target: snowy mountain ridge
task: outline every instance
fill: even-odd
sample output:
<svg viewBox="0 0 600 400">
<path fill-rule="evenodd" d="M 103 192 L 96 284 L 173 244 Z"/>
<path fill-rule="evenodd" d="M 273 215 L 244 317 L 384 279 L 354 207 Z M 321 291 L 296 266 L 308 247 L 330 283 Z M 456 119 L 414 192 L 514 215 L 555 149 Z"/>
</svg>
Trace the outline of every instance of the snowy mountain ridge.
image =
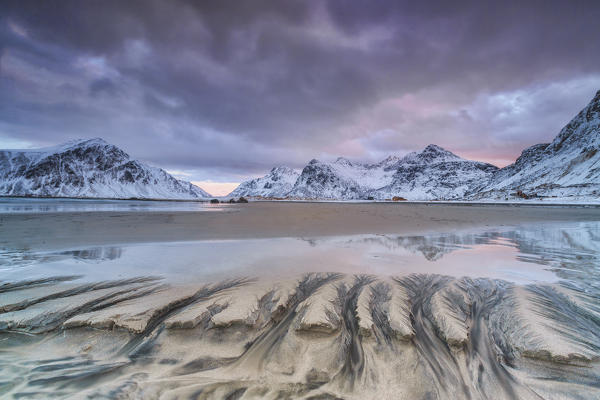
<svg viewBox="0 0 600 400">
<path fill-rule="evenodd" d="M 375 164 L 365 164 L 340 157 L 332 162 L 323 162 L 313 159 L 303 169 L 289 192 L 285 194 L 280 189 L 275 196 L 266 188 L 260 191 L 246 190 L 245 196 L 278 197 L 305 199 L 336 199 L 341 200 L 364 199 L 387 199 L 399 197 L 411 200 L 501 200 L 539 198 L 590 200 L 600 200 L 600 91 L 598 91 L 592 101 L 565 126 L 551 143 L 536 144 L 524 150 L 515 163 L 501 169 L 487 163 L 464 159 L 432 143 L 422 151 L 409 153 L 403 157 L 391 156 Z M 249 187 L 246 181 L 239 187 Z"/>
<path fill-rule="evenodd" d="M 294 198 L 333 199 L 385 199 L 400 197 L 410 200 L 451 199 L 459 198 L 476 182 L 487 179 L 498 169 L 489 164 L 464 159 L 436 145 L 430 145 L 420 152 L 412 152 L 401 158 L 391 156 L 375 164 L 364 164 L 339 158 L 331 164 L 313 160 L 305 167 L 288 196 Z"/>
<path fill-rule="evenodd" d="M 546 198 L 600 201 L 600 90 L 595 96 L 559 133 L 551 143 L 536 144 L 524 150 L 516 162 L 501 169 L 487 163 L 464 159 L 447 150 L 432 144 L 419 151 L 400 157 L 392 155 L 377 163 L 361 163 L 341 157 L 332 162 L 322 162 L 313 158 L 300 172 L 285 166 L 274 167 L 266 176 L 243 182 L 228 196 L 239 197 L 352 200 L 357 199 L 389 199 L 396 197 L 412 200 L 498 200 Z M 178 180 L 160 168 L 152 167 L 130 158 L 126 152 L 98 138 L 83 140 L 74 140 L 58 146 L 32 150 L 0 150 L 0 196 L 80 197 L 180 199 L 208 198 L 209 194 L 191 183 Z"/>
<path fill-rule="evenodd" d="M 559 133 L 551 143 L 534 145 L 524 150 L 519 158 L 512 164 L 498 171 L 490 181 L 475 188 L 468 198 L 473 199 L 499 199 L 511 197 L 515 191 L 520 191 L 522 196 L 531 197 L 543 197 L 600 199 L 600 91 L 598 91 L 590 103 L 575 116 Z"/>
<path fill-rule="evenodd" d="M 191 199 L 211 197 L 208 193 L 189 182 L 178 180 L 160 168 L 149 166 L 131 158 L 124 151 L 100 138 L 72 140 L 61 145 L 41 149 L 11 150 L 0 150 L 0 195 L 5 196 L 73 197 L 92 198 L 141 198 L 164 199 Z"/>
<path fill-rule="evenodd" d="M 299 175 L 295 170 L 285 166 L 279 166 L 273 168 L 268 174 L 262 177 L 250 180 L 242 183 L 232 192 L 227 196 L 234 197 L 242 197 L 246 196 L 259 197 L 269 197 L 276 198 L 286 196 L 291 190 Z"/>
<path fill-rule="evenodd" d="M 385 199 L 397 196 L 412 200 L 440 198 L 456 198 L 463 195 L 472 184 L 488 178 L 498 169 L 489 164 L 466 160 L 436 145 L 429 145 L 423 151 L 410 153 L 403 157 L 390 156 L 380 162 L 371 164 L 352 161 L 341 156 L 332 162 L 324 162 L 314 159 L 305 166 L 300 174 L 288 175 L 286 191 L 279 187 L 276 193 L 260 185 L 265 181 L 269 181 L 273 172 L 264 177 L 243 183 L 228 196 L 244 195 L 253 197 L 315 199 L 366 199 L 372 197 L 376 199 Z M 292 182 L 294 175 L 296 179 Z"/>
</svg>

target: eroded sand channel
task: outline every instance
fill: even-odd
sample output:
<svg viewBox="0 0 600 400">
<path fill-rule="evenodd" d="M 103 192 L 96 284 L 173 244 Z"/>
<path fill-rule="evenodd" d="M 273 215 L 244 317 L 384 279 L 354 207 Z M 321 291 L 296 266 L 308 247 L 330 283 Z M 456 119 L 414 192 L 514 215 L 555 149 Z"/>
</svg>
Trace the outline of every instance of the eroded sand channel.
<svg viewBox="0 0 600 400">
<path fill-rule="evenodd" d="M 158 212 L 71 212 L 1 216 L 0 351 L 0 393 L 5 397 L 216 398 L 599 398 L 600 322 L 600 215 L 597 209 L 479 206 L 460 207 L 452 206 L 349 204 L 263 204 L 236 207 L 223 213 Z"/>
</svg>

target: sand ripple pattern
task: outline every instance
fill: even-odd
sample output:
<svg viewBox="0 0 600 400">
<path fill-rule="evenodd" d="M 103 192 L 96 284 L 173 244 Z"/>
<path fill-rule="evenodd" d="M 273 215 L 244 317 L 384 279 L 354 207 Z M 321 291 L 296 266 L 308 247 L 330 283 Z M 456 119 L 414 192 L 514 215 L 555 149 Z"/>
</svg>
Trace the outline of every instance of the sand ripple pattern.
<svg viewBox="0 0 600 400">
<path fill-rule="evenodd" d="M 367 398 L 454 399 L 600 399 L 600 309 L 592 288 L 564 283 L 521 286 L 501 280 L 461 278 L 427 274 L 392 277 L 314 273 L 283 280 L 243 278 L 197 285 L 171 286 L 152 276 L 77 285 L 77 277 L 58 277 L 0 284 L 0 396 L 19 398 L 143 398 L 184 399 L 363 399 Z"/>
</svg>

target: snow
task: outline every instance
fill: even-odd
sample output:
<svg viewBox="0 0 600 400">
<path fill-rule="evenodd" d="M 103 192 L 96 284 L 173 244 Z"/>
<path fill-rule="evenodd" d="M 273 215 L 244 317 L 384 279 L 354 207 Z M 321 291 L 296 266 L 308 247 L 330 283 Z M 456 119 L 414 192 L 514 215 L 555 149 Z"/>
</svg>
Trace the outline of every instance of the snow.
<svg viewBox="0 0 600 400">
<path fill-rule="evenodd" d="M 593 100 L 564 127 L 551 143 L 534 145 L 524 151 L 515 163 L 501 169 L 486 163 L 464 159 L 432 143 L 421 151 L 407 154 L 403 157 L 391 156 L 375 164 L 360 163 L 340 157 L 333 162 L 323 162 L 313 159 L 299 172 L 285 166 L 274 167 L 266 176 L 244 182 L 228 196 L 297 199 L 342 200 L 388 199 L 397 196 L 413 201 L 443 200 L 450 201 L 514 202 L 573 203 L 598 203 L 600 199 L 600 90 Z M 178 180 L 159 168 L 151 167 L 131 159 L 128 154 L 99 138 L 84 140 L 76 140 L 54 147 L 31 150 L 0 150 L 0 195 L 126 198 L 187 199 L 211 197 L 208 193 L 188 182 Z"/>
<path fill-rule="evenodd" d="M 75 197 L 92 198 L 141 198 L 164 199 L 191 199 L 211 197 L 208 193 L 188 182 L 177 180 L 160 168 L 152 167 L 131 159 L 127 153 L 99 138 L 83 140 L 74 140 L 61 145 L 42 149 L 10 150 L 0 150 L 0 195 L 9 196 Z"/>
<path fill-rule="evenodd" d="M 552 143 L 535 145 L 525 150 L 515 163 L 503 168 L 488 182 L 475 190 L 469 197 L 476 199 L 490 198 L 495 199 L 509 198 L 514 196 L 516 191 L 520 191 L 530 196 L 542 196 L 547 198 L 576 199 L 592 198 L 596 200 L 600 199 L 600 90 L 591 102 L 574 118 L 559 133 Z"/>
<path fill-rule="evenodd" d="M 226 197 L 240 197 L 244 196 L 249 197 L 284 197 L 291 190 L 299 175 L 295 170 L 285 166 L 280 166 L 273 168 L 266 176 L 243 182 Z"/>
<path fill-rule="evenodd" d="M 429 145 L 423 151 L 410 153 L 402 158 L 391 156 L 375 164 L 362 164 L 339 157 L 334 163 L 323 163 L 313 159 L 305 168 L 288 196 L 298 198 L 343 199 L 364 199 L 371 197 L 378 199 L 392 198 L 397 196 L 412 200 L 451 199 L 462 197 L 474 183 L 490 177 L 497 168 L 488 164 L 463 159 L 452 153 L 436 145 Z"/>
<path fill-rule="evenodd" d="M 365 164 L 340 157 L 333 162 L 323 162 L 313 159 L 304 168 L 287 193 L 287 189 L 296 175 L 288 174 L 286 184 L 273 191 L 263 185 L 271 179 L 272 172 L 267 176 L 243 183 L 233 193 L 244 193 L 249 196 L 275 197 L 293 199 L 344 200 L 362 200 L 372 197 L 378 201 L 398 196 L 413 201 L 441 200 L 462 201 L 494 201 L 560 203 L 560 202 L 595 203 L 600 202 L 600 90 L 591 102 L 570 122 L 561 131 L 552 143 L 535 145 L 525 150 L 515 163 L 501 169 L 486 163 L 464 159 L 436 145 L 431 144 L 421 151 L 410 153 L 401 158 L 393 155 L 375 164 Z M 530 199 L 522 199 L 523 193 Z"/>
</svg>

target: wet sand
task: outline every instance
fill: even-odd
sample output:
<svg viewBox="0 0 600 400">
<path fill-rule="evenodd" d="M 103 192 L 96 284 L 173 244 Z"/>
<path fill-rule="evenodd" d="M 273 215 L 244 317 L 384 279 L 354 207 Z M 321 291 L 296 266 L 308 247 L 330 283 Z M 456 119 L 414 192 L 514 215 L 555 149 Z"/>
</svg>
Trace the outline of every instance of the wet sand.
<svg viewBox="0 0 600 400">
<path fill-rule="evenodd" d="M 0 248 L 49 248 L 74 247 L 91 244 L 97 245 L 133 242 L 152 242 L 219 239 L 325 236 L 360 234 L 419 234 L 431 232 L 447 232 L 491 226 L 511 226 L 528 223 L 594 221 L 600 220 L 600 207 L 572 207 L 516 205 L 463 205 L 404 203 L 368 203 L 256 202 L 243 205 L 217 205 L 224 212 L 73 212 L 17 214 L 0 214 Z"/>
<path fill-rule="evenodd" d="M 594 208 L 477 206 L 408 204 L 253 203 L 233 206 L 224 213 L 104 212 L 1 215 L 0 249 L 57 249 L 114 243 L 262 237 L 327 236 L 358 234 L 392 234 L 405 236 L 367 236 L 367 240 L 382 239 L 385 244 L 419 250 L 431 263 L 464 246 L 512 238 L 526 262 L 540 264 L 556 275 L 556 281 L 521 283 L 476 275 L 465 277 L 408 270 L 405 274 L 378 275 L 361 273 L 306 269 L 283 276 L 246 274 L 213 281 L 190 278 L 180 283 L 149 275 L 81 282 L 76 276 L 58 275 L 0 283 L 0 397 L 37 398 L 288 399 L 450 399 L 595 399 L 600 397 L 600 269 L 599 229 L 600 209 Z M 485 230 L 487 226 L 514 226 L 509 234 L 439 236 L 430 240 L 410 234 Z M 563 222 L 576 226 L 570 230 L 551 228 Z M 356 250 L 356 242 L 344 240 L 343 245 Z M 530 233 L 524 226 L 537 226 Z"/>
<path fill-rule="evenodd" d="M 16 302 L 5 301 L 0 316 L 0 367 L 3 371 L 0 392 L 26 398 L 55 396 L 68 398 L 265 399 L 295 398 L 312 399 L 416 398 L 421 399 L 531 399 L 598 398 L 600 344 L 598 304 L 584 293 L 559 285 L 515 285 L 502 280 L 462 278 L 417 274 L 401 277 L 383 277 L 320 273 L 275 280 L 243 278 L 204 284 L 171 286 L 149 278 L 104 282 L 86 286 L 57 282 L 24 282 L 32 297 Z M 0 286 L 3 297 L 21 290 Z M 43 296 L 34 294 L 33 287 L 46 290 Z"/>
</svg>

